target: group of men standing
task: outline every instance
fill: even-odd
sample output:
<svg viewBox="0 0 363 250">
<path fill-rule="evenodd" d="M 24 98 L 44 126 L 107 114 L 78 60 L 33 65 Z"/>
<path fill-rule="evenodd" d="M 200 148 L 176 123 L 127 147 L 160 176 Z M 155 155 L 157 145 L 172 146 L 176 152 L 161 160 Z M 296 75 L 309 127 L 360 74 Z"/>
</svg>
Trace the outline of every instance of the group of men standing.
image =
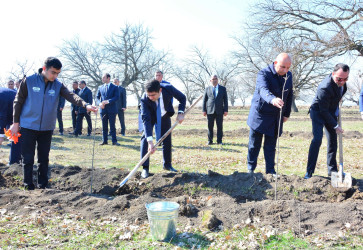
<svg viewBox="0 0 363 250">
<path fill-rule="evenodd" d="M 117 141 L 116 136 L 115 119 L 117 114 L 118 115 L 121 127 L 121 135 L 125 136 L 125 129 L 126 131 L 124 113 L 126 109 L 126 90 L 120 84 L 119 80 L 115 79 L 113 83 L 110 83 L 110 74 L 106 73 L 102 78 L 103 83 L 98 90 L 96 97 L 96 100 L 102 104 L 101 114 L 103 129 L 103 141 L 101 145 L 107 144 L 107 136 L 111 134 L 113 145 L 120 145 Z M 84 107 L 79 107 L 75 104 L 71 104 L 71 112 L 73 132 L 68 133 L 77 137 L 82 134 L 82 129 L 83 119 L 86 118 L 87 124 L 87 136 L 90 136 L 92 132 L 91 112 L 86 110 Z M 72 92 L 82 98 L 86 102 L 92 104 L 93 102 L 93 97 L 91 89 L 87 87 L 87 83 L 83 80 L 78 82 L 74 81 L 72 85 Z M 63 128 L 62 113 L 65 103 L 65 99 L 60 95 L 57 110 L 57 116 L 59 127 L 59 131 L 60 135 L 63 135 Z M 108 134 L 108 122 L 110 127 L 110 134 Z M 103 101 L 107 100 L 107 102 Z"/>
<path fill-rule="evenodd" d="M 88 123 L 88 136 L 92 130 L 90 111 L 97 112 L 99 108 L 102 122 L 102 145 L 108 144 L 108 125 L 113 145 L 121 145 L 117 142 L 115 124 L 117 113 L 121 124 L 121 134 L 125 136 L 124 113 L 126 106 L 126 92 L 119 84 L 119 80 L 115 79 L 112 85 L 109 73 L 103 75 L 102 80 L 104 84 L 98 88 L 96 99 L 99 103 L 97 107 L 92 105 L 92 94 L 85 81 L 74 82 L 72 91 L 68 90 L 65 86 L 56 79 L 60 72 L 63 64 L 56 58 L 50 56 L 36 74 L 25 78 L 21 81 L 15 97 L 15 91 L 0 88 L 0 143 L 3 139 L 3 128 L 13 123 L 10 127 L 11 133 L 15 135 L 21 131 L 21 153 L 24 172 L 24 187 L 29 190 L 35 189 L 32 177 L 35 149 L 37 145 L 38 163 L 38 188 L 45 188 L 48 183 L 48 166 L 51 141 L 56 119 L 63 110 L 65 99 L 72 103 L 72 117 L 73 133 L 76 137 L 81 134 L 82 122 L 85 116 Z M 290 56 L 284 52 L 276 57 L 275 61 L 259 72 L 247 122 L 250 128 L 247 161 L 248 173 L 253 174 L 257 165 L 257 158 L 264 138 L 264 151 L 266 166 L 266 173 L 276 175 L 275 164 L 276 143 L 283 130 L 283 124 L 290 117 L 293 91 L 292 75 L 289 70 L 292 63 Z M 312 123 L 314 137 L 310 146 L 307 169 L 305 179 L 311 178 L 314 172 L 317 158 L 322 139 L 323 126 L 327 129 L 328 149 L 328 175 L 337 170 L 336 158 L 337 144 L 337 134 L 344 132 L 337 122 L 338 104 L 347 89 L 345 84 L 349 75 L 349 66 L 344 64 L 337 64 L 331 74 L 325 78 L 318 88 L 317 93 L 309 110 Z M 145 86 L 145 92 L 140 99 L 140 117 L 142 125 L 142 133 L 140 147 L 140 155 L 142 159 L 148 152 L 154 153 L 153 132 L 155 126 L 156 141 L 171 128 L 171 118 L 175 113 L 172 100 L 176 98 L 179 102 L 176 120 L 181 124 L 184 119 L 184 114 L 186 103 L 186 96 L 168 82 L 162 80 L 163 75 L 161 71 L 157 71 L 154 79 L 147 82 Z M 214 120 L 217 125 L 217 144 L 222 144 L 223 132 L 223 117 L 228 114 L 228 100 L 226 88 L 218 84 L 218 75 L 212 75 L 210 79 L 211 85 L 205 89 L 202 107 L 204 116 L 207 116 L 208 126 L 208 145 L 213 144 L 213 132 Z M 172 165 L 172 139 L 170 134 L 163 140 L 163 168 L 169 171 L 178 172 Z M 149 174 L 149 159 L 143 165 L 142 178 L 147 178 Z M 363 90 L 360 99 L 360 111 L 363 112 Z M 64 128 L 60 126 L 60 134 Z"/>
</svg>

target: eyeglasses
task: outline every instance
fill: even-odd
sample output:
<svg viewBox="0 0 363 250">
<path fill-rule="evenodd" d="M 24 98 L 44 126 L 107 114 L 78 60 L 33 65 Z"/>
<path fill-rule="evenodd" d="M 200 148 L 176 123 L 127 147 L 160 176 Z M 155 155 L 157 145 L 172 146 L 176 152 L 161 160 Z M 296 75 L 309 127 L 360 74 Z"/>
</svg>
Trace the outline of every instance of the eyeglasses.
<svg viewBox="0 0 363 250">
<path fill-rule="evenodd" d="M 349 79 L 347 78 L 349 77 L 345 78 L 336 77 L 336 80 L 339 82 L 345 82 Z"/>
</svg>

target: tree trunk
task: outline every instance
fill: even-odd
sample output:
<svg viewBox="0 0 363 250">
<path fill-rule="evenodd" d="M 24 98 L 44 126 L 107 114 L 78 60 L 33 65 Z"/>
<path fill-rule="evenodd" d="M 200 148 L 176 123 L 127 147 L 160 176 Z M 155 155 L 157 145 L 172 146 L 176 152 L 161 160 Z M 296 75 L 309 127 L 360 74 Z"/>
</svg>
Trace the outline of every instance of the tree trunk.
<svg viewBox="0 0 363 250">
<path fill-rule="evenodd" d="M 293 112 L 299 112 L 297 107 L 296 104 L 296 99 L 297 98 L 293 97 L 292 104 L 292 108 Z"/>
</svg>

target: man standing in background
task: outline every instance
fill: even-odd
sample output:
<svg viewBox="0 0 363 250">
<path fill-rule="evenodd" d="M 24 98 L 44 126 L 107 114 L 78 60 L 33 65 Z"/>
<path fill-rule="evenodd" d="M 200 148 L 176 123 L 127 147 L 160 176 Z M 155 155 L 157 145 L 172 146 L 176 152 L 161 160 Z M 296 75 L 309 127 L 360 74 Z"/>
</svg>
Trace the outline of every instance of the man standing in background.
<svg viewBox="0 0 363 250">
<path fill-rule="evenodd" d="M 7 85 L 9 89 L 10 89 L 14 90 L 15 85 L 14 87 L 14 82 L 15 81 L 11 80 L 9 81 L 8 81 Z"/>
<path fill-rule="evenodd" d="M 108 145 L 108 122 L 110 126 L 110 131 L 112 138 L 112 144 L 117 146 L 121 145 L 117 141 L 116 135 L 115 120 L 117 111 L 116 102 L 119 97 L 118 87 L 111 83 L 110 82 L 110 73 L 105 73 L 102 78 L 104 84 L 98 88 L 96 96 L 97 100 L 99 100 L 100 114 L 102 119 L 103 139 L 102 143 L 100 145 Z"/>
<path fill-rule="evenodd" d="M 59 129 L 59 134 L 62 135 L 63 135 L 63 127 L 62 112 L 64 108 L 65 104 L 65 99 L 61 96 L 59 96 L 59 99 L 57 111 L 57 117 Z"/>
<path fill-rule="evenodd" d="M 76 107 L 77 109 L 77 117 L 75 135 L 77 137 L 81 134 L 82 128 L 83 118 L 86 117 L 86 119 L 88 126 L 87 136 L 90 136 L 92 131 L 92 124 L 90 114 L 85 108 L 81 107 Z M 79 86 L 80 90 L 78 94 L 84 101 L 92 105 L 93 101 L 92 95 L 92 91 L 86 86 L 86 82 L 82 80 L 82 81 L 79 82 Z"/>
<path fill-rule="evenodd" d="M 75 134 L 76 126 L 76 120 L 77 116 L 76 114 L 77 108 L 76 110 L 76 105 L 72 104 L 71 105 L 71 110 L 72 124 L 73 132 L 68 133 L 71 134 L 75 135 L 73 134 Z M 78 87 L 78 82 L 76 81 L 74 81 L 72 85 L 73 90 L 72 91 L 73 93 L 78 95 L 78 94 L 80 90 Z"/>
<path fill-rule="evenodd" d="M 210 81 L 213 86 L 208 86 L 205 90 L 203 101 L 203 115 L 207 116 L 208 124 L 208 145 L 213 145 L 213 135 L 214 121 L 216 121 L 217 129 L 217 144 L 222 145 L 223 129 L 223 116 L 227 116 L 228 112 L 228 99 L 227 92 L 225 87 L 218 84 L 218 79 L 217 75 L 212 75 Z"/>
<path fill-rule="evenodd" d="M 125 136 L 125 131 L 126 129 L 125 124 L 124 113 L 126 109 L 127 102 L 126 95 L 126 89 L 121 86 L 120 87 L 120 83 L 119 79 L 115 78 L 113 83 L 117 86 L 118 86 L 119 94 L 119 99 L 116 101 L 117 111 L 118 116 L 121 128 L 121 135 L 124 136 Z"/>
</svg>

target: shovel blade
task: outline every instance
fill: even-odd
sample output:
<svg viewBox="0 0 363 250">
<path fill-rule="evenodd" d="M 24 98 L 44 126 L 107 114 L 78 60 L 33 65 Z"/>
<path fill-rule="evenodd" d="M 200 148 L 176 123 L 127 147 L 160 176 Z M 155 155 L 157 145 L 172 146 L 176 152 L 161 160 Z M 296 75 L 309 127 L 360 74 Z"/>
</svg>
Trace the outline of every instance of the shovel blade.
<svg viewBox="0 0 363 250">
<path fill-rule="evenodd" d="M 334 188 L 351 188 L 352 186 L 352 180 L 351 173 L 344 173 L 342 177 L 342 175 L 341 172 L 332 172 L 331 177 L 331 183 Z"/>
</svg>

